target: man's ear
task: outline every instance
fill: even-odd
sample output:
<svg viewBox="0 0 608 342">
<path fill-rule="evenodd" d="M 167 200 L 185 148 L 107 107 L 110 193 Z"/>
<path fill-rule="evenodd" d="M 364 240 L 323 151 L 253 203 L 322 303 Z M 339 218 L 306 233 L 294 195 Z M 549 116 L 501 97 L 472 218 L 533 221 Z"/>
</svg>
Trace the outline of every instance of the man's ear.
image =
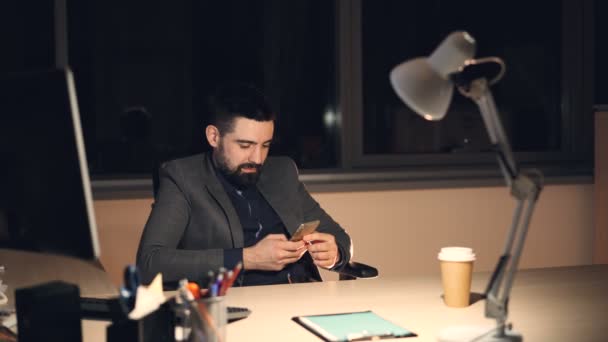
<svg viewBox="0 0 608 342">
<path fill-rule="evenodd" d="M 207 140 L 210 146 L 214 147 L 212 148 L 217 148 L 219 145 L 220 138 L 220 134 L 219 130 L 216 126 L 212 125 L 208 125 L 206 128 L 205 132 Z"/>
</svg>

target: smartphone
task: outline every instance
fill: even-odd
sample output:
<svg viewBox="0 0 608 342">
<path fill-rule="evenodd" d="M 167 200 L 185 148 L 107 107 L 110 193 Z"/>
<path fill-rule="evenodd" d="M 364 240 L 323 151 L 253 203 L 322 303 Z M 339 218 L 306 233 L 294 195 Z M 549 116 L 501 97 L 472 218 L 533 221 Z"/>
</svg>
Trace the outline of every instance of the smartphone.
<svg viewBox="0 0 608 342">
<path fill-rule="evenodd" d="M 302 240 L 303 236 L 307 235 L 314 232 L 317 228 L 319 226 L 320 222 L 319 220 L 313 220 L 315 221 L 306 222 L 301 224 L 292 236 L 290 240 L 290 241 L 294 241 L 294 242 Z"/>
</svg>

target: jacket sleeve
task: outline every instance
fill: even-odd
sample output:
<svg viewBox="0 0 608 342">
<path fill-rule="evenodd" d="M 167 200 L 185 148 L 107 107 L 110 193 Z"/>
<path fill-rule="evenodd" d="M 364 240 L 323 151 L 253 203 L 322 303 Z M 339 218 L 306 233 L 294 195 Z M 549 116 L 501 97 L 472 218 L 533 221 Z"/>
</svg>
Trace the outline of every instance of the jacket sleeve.
<svg viewBox="0 0 608 342">
<path fill-rule="evenodd" d="M 186 250 L 178 248 L 191 218 L 191 205 L 185 191 L 179 187 L 182 183 L 179 166 L 170 162 L 161 166 L 159 175 L 160 185 L 157 198 L 143 232 L 137 254 L 137 263 L 143 283 L 150 283 L 158 272 L 162 273 L 164 283 L 172 283 L 184 278 L 201 283 L 209 270 L 216 270 L 223 265 L 223 249 Z"/>
<path fill-rule="evenodd" d="M 317 231 L 334 235 L 340 254 L 341 258 L 340 262 L 333 267 L 332 270 L 339 270 L 341 267 L 349 262 L 352 256 L 352 244 L 351 239 L 347 232 L 323 210 L 319 204 L 314 199 L 307 190 L 305 186 L 301 181 L 297 180 L 298 187 L 297 192 L 304 218 L 304 222 L 320 219 L 320 224 Z M 296 169 L 296 179 L 297 177 L 297 168 L 293 160 L 291 165 Z"/>
</svg>

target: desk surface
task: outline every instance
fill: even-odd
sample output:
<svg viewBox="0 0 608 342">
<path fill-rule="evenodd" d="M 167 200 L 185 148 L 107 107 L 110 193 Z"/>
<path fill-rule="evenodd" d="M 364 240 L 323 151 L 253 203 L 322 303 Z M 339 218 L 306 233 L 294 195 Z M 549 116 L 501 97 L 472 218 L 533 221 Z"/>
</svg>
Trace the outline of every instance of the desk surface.
<svg viewBox="0 0 608 342">
<path fill-rule="evenodd" d="M 8 287 L 8 304 L 0 305 L 0 309 L 14 309 L 14 292 L 16 288 L 27 287 L 36 285 L 55 280 L 59 280 L 78 285 L 81 296 L 100 297 L 117 295 L 118 291 L 111 282 L 105 271 L 92 263 L 75 258 L 60 255 L 36 253 L 25 251 L 6 249 L 0 249 L 0 265 L 5 266 L 5 272 L 0 277 Z"/>
<path fill-rule="evenodd" d="M 493 321 L 484 317 L 484 302 L 480 301 L 466 308 L 447 308 L 440 297 L 442 292 L 439 276 L 414 276 L 397 278 L 383 277 L 369 280 L 337 281 L 289 285 L 262 286 L 230 289 L 226 304 L 233 306 L 247 306 L 253 313 L 246 319 L 229 324 L 227 331 L 227 341 L 319 341 L 318 338 L 291 320 L 295 315 L 333 313 L 366 310 L 370 309 L 383 317 L 417 333 L 417 338 L 399 339 L 399 341 L 435 341 L 438 333 L 447 326 L 477 324 L 493 326 Z M 526 341 L 607 341 L 605 325 L 608 318 L 608 264 L 594 266 L 568 267 L 520 271 L 516 278 L 511 298 L 509 320 Z M 100 322 L 85 321 L 85 341 L 104 341 L 104 329 Z M 474 274 L 472 288 L 473 292 L 483 292 L 489 273 Z"/>
<path fill-rule="evenodd" d="M 228 341 L 275 341 L 287 339 L 291 342 L 300 341 L 315 341 L 319 339 L 289 319 L 297 315 L 332 313 L 366 310 L 370 309 L 387 319 L 417 333 L 419 337 L 399 341 L 435 341 L 440 330 L 451 325 L 470 324 L 494 325 L 494 321 L 484 318 L 484 301 L 480 301 L 466 308 L 458 309 L 445 306 L 440 296 L 442 292 L 439 276 L 417 276 L 396 278 L 268 286 L 231 289 L 227 297 L 228 305 L 249 307 L 253 312 L 248 318 L 228 325 Z M 516 279 L 511 298 L 509 320 L 526 341 L 608 341 L 608 334 L 605 328 L 608 318 L 608 265 L 596 266 L 572 267 L 520 271 Z M 484 290 L 489 274 L 474 274 L 472 290 L 479 293 Z"/>
</svg>

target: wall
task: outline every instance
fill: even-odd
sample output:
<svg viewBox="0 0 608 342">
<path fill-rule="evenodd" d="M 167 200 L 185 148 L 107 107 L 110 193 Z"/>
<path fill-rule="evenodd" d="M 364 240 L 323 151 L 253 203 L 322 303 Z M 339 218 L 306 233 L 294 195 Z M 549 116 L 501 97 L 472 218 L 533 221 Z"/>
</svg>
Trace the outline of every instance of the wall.
<svg viewBox="0 0 608 342">
<path fill-rule="evenodd" d="M 381 275 L 416 274 L 439 272 L 435 256 L 441 246 L 454 245 L 464 245 L 473 247 L 477 254 L 475 269 L 480 271 L 492 269 L 502 249 L 507 230 L 510 225 L 514 203 L 505 187 L 484 187 L 483 188 L 408 190 L 331 193 L 313 193 L 316 199 L 350 234 L 355 244 L 355 260 L 377 266 Z M 554 185 L 546 187 L 541 195 L 534 214 L 520 266 L 526 268 L 591 264 L 593 257 L 593 184 L 578 185 Z M 120 284 L 123 265 L 134 262 L 139 238 L 151 207 L 151 199 L 131 200 L 99 200 L 95 201 L 102 251 L 101 260 L 115 283 Z M 336 279 L 335 275 L 323 272 L 324 279 Z"/>
<path fill-rule="evenodd" d="M 505 187 L 486 188 L 392 191 L 349 194 L 345 193 L 319 194 L 314 197 L 348 230 L 355 244 L 355 259 L 378 267 L 381 274 L 415 274 L 439 272 L 436 258 L 438 250 L 443 246 L 458 245 L 474 247 L 477 257 L 474 270 L 482 271 L 493 269 L 503 246 L 510 225 L 515 204 Z M 588 264 L 592 263 L 593 228 L 592 217 L 592 185 L 546 186 L 540 197 L 535 210 L 520 265 L 525 268 Z"/>
<path fill-rule="evenodd" d="M 94 206 L 98 225 L 98 232 L 101 249 L 101 262 L 113 281 L 117 286 L 122 284 L 122 272 L 126 264 L 134 264 L 139 241 L 144 226 L 151 209 L 152 199 L 149 199 L 109 200 L 95 200 Z"/>
</svg>

